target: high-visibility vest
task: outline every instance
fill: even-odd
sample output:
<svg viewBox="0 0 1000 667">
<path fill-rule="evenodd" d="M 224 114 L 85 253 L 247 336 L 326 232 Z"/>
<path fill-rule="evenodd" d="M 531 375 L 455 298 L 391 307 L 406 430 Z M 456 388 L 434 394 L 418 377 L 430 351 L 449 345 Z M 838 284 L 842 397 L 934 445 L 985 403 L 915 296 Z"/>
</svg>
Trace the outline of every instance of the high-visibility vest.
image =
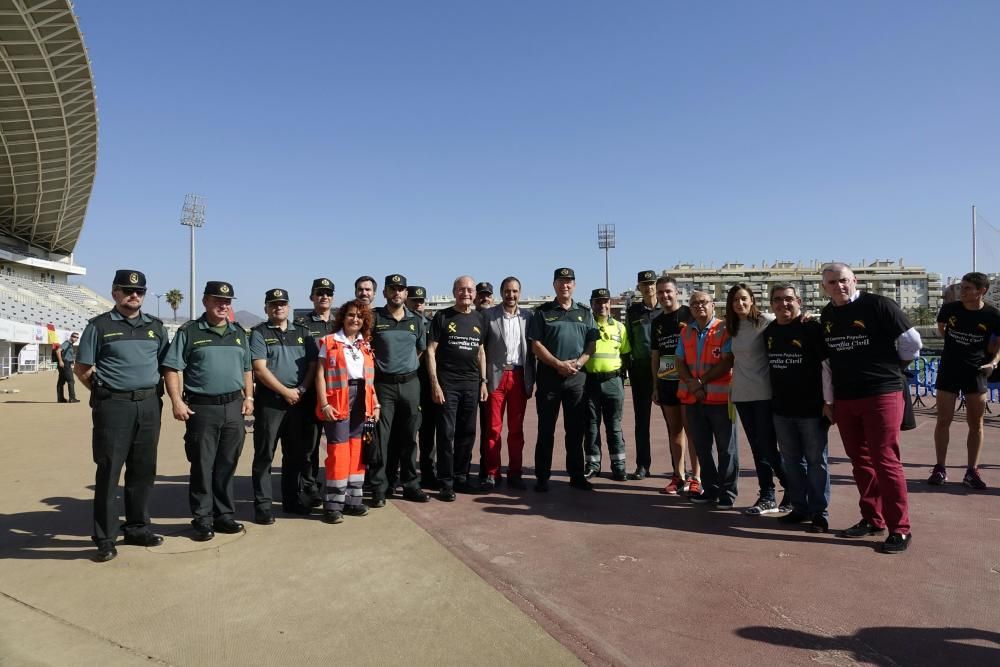
<svg viewBox="0 0 1000 667">
<path fill-rule="evenodd" d="M 320 359 L 323 365 L 326 393 L 326 400 L 333 408 L 334 414 L 341 419 L 347 419 L 350 413 L 349 394 L 349 374 L 346 363 L 344 344 L 331 334 L 326 336 L 319 341 L 319 345 L 326 350 L 325 357 Z M 370 417 L 374 416 L 374 406 L 376 405 L 374 383 L 374 356 L 368 344 L 360 346 L 364 361 L 365 416 Z M 321 407 L 323 400 L 317 400 L 316 413 L 320 420 L 326 420 Z"/>
<path fill-rule="evenodd" d="M 699 333 L 698 328 L 693 322 L 681 330 L 680 338 L 684 353 L 684 359 L 692 378 L 699 378 L 705 375 L 711 367 L 722 361 L 723 347 L 730 337 L 723 321 L 715 318 L 708 326 L 702 346 L 701 355 L 697 353 Z M 703 404 L 725 405 L 729 402 L 730 388 L 733 373 L 731 368 L 727 373 L 705 385 L 706 396 Z M 689 392 L 685 383 L 681 382 L 678 387 L 677 396 L 683 404 L 695 404 L 696 400 L 693 394 Z"/>
<path fill-rule="evenodd" d="M 618 371 L 622 365 L 621 355 L 630 352 L 629 341 L 625 326 L 621 323 L 609 317 L 604 323 L 597 323 L 599 336 L 596 341 L 595 350 L 585 366 L 587 372 L 596 373 L 604 373 Z"/>
</svg>

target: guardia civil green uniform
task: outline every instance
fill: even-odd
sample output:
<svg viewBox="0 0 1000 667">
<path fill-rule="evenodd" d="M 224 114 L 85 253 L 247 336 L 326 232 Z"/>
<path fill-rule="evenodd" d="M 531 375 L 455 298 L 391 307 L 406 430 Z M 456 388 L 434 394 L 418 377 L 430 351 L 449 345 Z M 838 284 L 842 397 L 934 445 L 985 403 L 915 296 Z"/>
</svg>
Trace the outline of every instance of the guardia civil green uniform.
<svg viewBox="0 0 1000 667">
<path fill-rule="evenodd" d="M 538 431 L 535 450 L 535 473 L 538 483 L 535 488 L 540 491 L 547 490 L 547 483 L 550 476 L 556 425 L 561 405 L 564 412 L 566 463 L 566 469 L 572 479 L 584 481 L 584 461 L 583 444 L 586 428 L 588 411 L 584 395 L 585 387 L 585 374 L 580 372 L 568 377 L 561 376 L 557 370 L 539 361 L 536 376 L 536 407 L 538 415 Z M 526 329 L 526 336 L 529 342 L 538 342 L 558 360 L 574 360 L 583 355 L 587 342 L 597 335 L 591 309 L 585 304 L 573 301 L 567 309 L 554 300 L 536 308 Z M 565 267 L 555 270 L 554 279 L 575 279 L 574 270 Z"/>
<path fill-rule="evenodd" d="M 233 479 L 245 439 L 244 417 L 242 411 L 245 389 L 244 374 L 252 369 L 247 335 L 240 325 L 227 321 L 218 327 L 210 327 L 205 313 L 199 318 L 182 325 L 173 339 L 163 363 L 165 368 L 183 372 L 183 400 L 193 412 L 186 422 L 185 451 L 191 466 L 189 485 L 189 501 L 193 519 L 192 523 L 198 531 L 211 531 L 212 526 L 230 526 L 236 509 L 233 497 Z M 230 299 L 235 298 L 232 286 L 226 282 L 208 281 L 203 295 Z"/>
<path fill-rule="evenodd" d="M 397 321 L 389 312 L 386 306 L 374 308 L 373 318 L 372 345 L 375 357 L 375 386 L 380 412 L 376 438 L 379 454 L 369 469 L 368 478 L 372 485 L 372 504 L 376 505 L 390 493 L 397 483 L 396 470 L 399 475 L 398 482 L 402 484 L 404 497 L 423 500 L 416 464 L 417 438 L 422 419 L 420 402 L 419 357 L 426 347 L 425 318 L 403 306 L 402 318 Z M 406 278 L 398 273 L 385 277 L 385 287 L 407 288 Z"/>
<path fill-rule="evenodd" d="M 290 405 L 285 398 L 268 387 L 258 379 L 255 384 L 254 457 L 252 467 L 252 482 L 256 515 L 262 523 L 274 522 L 270 517 L 272 499 L 271 468 L 279 438 L 282 446 L 282 499 L 290 507 L 306 507 L 309 501 L 302 492 L 302 476 L 309 463 L 307 442 L 308 425 L 313 419 L 315 404 L 302 399 L 313 382 L 314 363 L 317 357 L 317 345 L 304 325 L 286 321 L 285 327 L 265 321 L 251 329 L 250 348 L 252 362 L 264 361 L 267 369 L 282 386 L 297 390 L 299 401 Z M 279 287 L 265 292 L 265 306 L 274 303 L 288 303 L 288 292 Z"/>
<path fill-rule="evenodd" d="M 651 322 L 663 311 L 656 303 L 651 309 L 641 300 L 631 304 L 626 313 L 626 327 L 629 338 L 631 350 L 626 360 L 631 389 L 635 420 L 636 470 L 633 477 L 640 480 L 648 474 L 651 463 L 650 424 L 652 404 L 653 375 L 651 368 Z M 656 282 L 655 270 L 638 271 L 637 280 L 638 284 Z"/>
<path fill-rule="evenodd" d="M 628 354 L 630 350 L 628 335 L 624 325 L 610 317 L 606 319 L 596 318 L 597 336 L 593 353 L 585 365 L 586 375 L 586 391 L 589 413 L 589 419 L 585 447 L 586 469 L 588 474 L 600 472 L 602 456 L 599 435 L 599 430 L 602 418 L 605 426 L 611 469 L 615 480 L 625 481 L 625 448 L 621 425 L 624 401 L 623 381 L 621 376 L 622 356 Z M 609 290 L 602 288 L 593 290 L 590 302 L 610 298 Z"/>
<path fill-rule="evenodd" d="M 304 451 L 299 453 L 307 462 L 300 472 L 302 504 L 292 504 L 291 499 L 283 498 L 283 509 L 288 512 L 303 514 L 309 514 L 309 506 L 318 506 L 322 503 L 323 487 L 326 481 L 319 480 L 319 443 L 322 433 L 322 424 L 313 410 L 305 426 Z M 310 336 L 317 342 L 327 335 L 334 333 L 334 318 L 331 311 L 329 319 L 325 320 L 315 311 L 295 319 L 294 323 L 306 328 Z M 332 297 L 335 291 L 335 284 L 329 278 L 321 277 L 313 280 L 310 296 L 314 296 L 321 291 L 329 291 Z M 317 403 L 314 383 L 310 382 L 306 392 L 300 401 L 315 407 Z"/>
<path fill-rule="evenodd" d="M 429 488 L 436 488 L 438 484 L 435 469 L 435 452 L 436 442 L 435 438 L 436 406 L 432 398 L 431 385 L 427 367 L 427 354 L 420 356 L 418 375 L 420 387 L 421 424 L 418 435 L 420 485 L 422 489 Z M 426 289 L 421 286 L 409 285 L 408 290 L 408 300 L 426 301 Z M 430 326 L 430 319 L 422 316 L 425 334 L 424 346 L 426 349 L 426 339 Z"/>
<path fill-rule="evenodd" d="M 120 513 L 116 501 L 117 489 L 122 467 L 126 467 L 124 498 L 126 520 L 121 528 L 127 540 L 145 542 L 151 537 L 148 501 L 155 480 L 157 448 L 161 423 L 161 400 L 160 365 L 168 349 L 168 338 L 161 320 L 139 311 L 136 317 L 128 320 L 116 308 L 91 319 L 85 328 L 79 344 L 78 363 L 82 366 L 92 366 L 90 403 L 93 423 L 92 446 L 96 470 L 92 539 L 99 548 L 112 546 L 118 534 Z M 143 273 L 135 270 L 118 270 L 114 278 L 113 289 L 146 290 L 146 279 Z"/>
</svg>

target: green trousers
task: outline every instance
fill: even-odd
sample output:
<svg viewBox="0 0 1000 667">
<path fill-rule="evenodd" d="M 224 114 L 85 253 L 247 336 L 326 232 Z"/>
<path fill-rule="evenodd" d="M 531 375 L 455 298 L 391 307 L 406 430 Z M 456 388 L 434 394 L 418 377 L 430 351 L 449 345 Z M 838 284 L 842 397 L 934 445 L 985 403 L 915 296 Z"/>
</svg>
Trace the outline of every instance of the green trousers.
<svg viewBox="0 0 1000 667">
<path fill-rule="evenodd" d="M 586 468 L 600 471 L 602 455 L 599 430 L 602 419 L 605 425 L 605 431 L 612 471 L 625 471 L 625 449 L 621 425 L 624 401 L 624 391 L 621 377 L 617 375 L 603 381 L 593 375 L 588 375 L 586 383 L 586 396 L 589 415 L 585 443 Z"/>
</svg>

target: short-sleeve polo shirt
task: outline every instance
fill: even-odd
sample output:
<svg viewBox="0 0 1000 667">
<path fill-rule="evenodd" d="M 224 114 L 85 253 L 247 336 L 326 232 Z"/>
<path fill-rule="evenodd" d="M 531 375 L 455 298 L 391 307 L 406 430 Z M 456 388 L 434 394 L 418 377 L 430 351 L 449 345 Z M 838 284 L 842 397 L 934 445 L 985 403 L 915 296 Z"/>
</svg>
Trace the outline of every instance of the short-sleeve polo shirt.
<svg viewBox="0 0 1000 667">
<path fill-rule="evenodd" d="M 527 327 L 526 336 L 529 341 L 538 341 L 555 357 L 560 360 L 568 360 L 577 358 L 582 354 L 588 341 L 594 339 L 597 334 L 595 322 L 590 307 L 576 301 L 566 310 L 554 300 L 536 307 Z"/>
<path fill-rule="evenodd" d="M 419 364 L 418 352 L 426 350 L 426 326 L 424 317 L 404 307 L 403 317 L 398 321 L 390 315 L 385 306 L 373 309 L 373 321 L 372 344 L 375 356 L 376 368 L 379 372 L 391 375 L 403 375 L 417 371 Z"/>
<path fill-rule="evenodd" d="M 124 392 L 152 388 L 158 384 L 160 377 L 159 369 L 168 349 L 168 338 L 161 320 L 141 312 L 136 318 L 130 320 L 119 313 L 115 308 L 90 320 L 81 337 L 78 358 L 79 363 L 94 367 L 94 384 L 115 391 Z"/>
<path fill-rule="evenodd" d="M 246 332 L 239 325 L 229 322 L 221 335 L 211 330 L 204 314 L 196 320 L 183 325 L 174 337 L 163 363 L 166 368 L 182 371 L 185 391 L 196 394 L 215 395 L 225 394 L 244 389 L 243 373 L 251 370 L 251 356 Z"/>
<path fill-rule="evenodd" d="M 283 331 L 279 325 L 264 322 L 252 328 L 250 340 L 251 361 L 265 360 L 267 369 L 286 387 L 294 387 L 301 386 L 309 380 L 306 376 L 310 363 L 317 358 L 317 346 L 307 328 L 301 325 L 289 322 Z"/>
</svg>

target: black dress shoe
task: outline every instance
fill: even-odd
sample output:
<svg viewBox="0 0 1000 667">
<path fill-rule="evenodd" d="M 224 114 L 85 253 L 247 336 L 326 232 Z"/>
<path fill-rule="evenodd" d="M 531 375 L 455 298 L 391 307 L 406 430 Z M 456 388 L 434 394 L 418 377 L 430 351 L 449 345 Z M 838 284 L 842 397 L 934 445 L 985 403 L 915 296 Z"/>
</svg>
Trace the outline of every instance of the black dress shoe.
<svg viewBox="0 0 1000 667">
<path fill-rule="evenodd" d="M 93 559 L 96 562 L 107 562 L 113 559 L 117 556 L 117 551 L 115 545 L 112 543 L 106 543 L 104 544 L 98 545 L 97 553 Z"/>
<path fill-rule="evenodd" d="M 417 489 L 403 488 L 402 497 L 406 500 L 414 502 L 423 503 L 429 502 L 429 496 L 419 488 Z"/>
<path fill-rule="evenodd" d="M 373 508 L 384 508 L 386 504 L 386 498 L 380 495 L 373 495 L 369 503 L 368 502 L 368 507 Z"/>
<path fill-rule="evenodd" d="M 270 509 L 256 509 L 254 516 L 254 522 L 260 525 L 271 525 L 275 523 L 275 519 Z"/>
<path fill-rule="evenodd" d="M 210 525 L 204 524 L 194 524 L 193 526 L 194 532 L 193 541 L 203 542 L 211 540 L 215 537 L 215 533 Z"/>
<path fill-rule="evenodd" d="M 570 487 L 581 490 L 592 491 L 594 488 L 592 484 L 583 476 L 575 476 L 571 478 L 569 483 Z"/>
<path fill-rule="evenodd" d="M 343 511 L 344 515 L 361 517 L 362 516 L 366 516 L 368 513 L 368 508 L 363 504 L 356 505 L 345 505 Z"/>
<path fill-rule="evenodd" d="M 521 477 L 517 476 L 508 476 L 507 480 L 507 484 L 508 488 L 519 490 L 524 490 L 527 488 L 525 483 Z"/>
<path fill-rule="evenodd" d="M 865 519 L 861 519 L 858 523 L 848 528 L 841 531 L 837 534 L 838 537 L 855 538 L 878 535 L 884 534 L 885 528 L 880 528 L 875 526 Z"/>
<path fill-rule="evenodd" d="M 889 554 L 901 553 L 906 551 L 912 539 L 912 534 L 907 534 L 891 533 L 882 545 L 882 552 Z"/>
<path fill-rule="evenodd" d="M 649 471 L 645 468 L 641 467 L 637 467 L 635 471 L 627 476 L 629 480 L 643 480 L 649 475 Z"/>
<path fill-rule="evenodd" d="M 612 473 L 612 480 L 622 482 L 627 481 L 628 477 L 624 469 L 619 470 L 614 470 Z"/>
<path fill-rule="evenodd" d="M 538 479 L 534 487 L 534 491 L 540 493 L 547 493 L 549 490 L 549 483 L 547 479 Z"/>
<path fill-rule="evenodd" d="M 807 528 L 807 532 L 814 533 L 827 533 L 829 529 L 829 524 L 827 518 L 821 515 L 815 515 L 812 519 L 810 526 Z"/>
<path fill-rule="evenodd" d="M 456 496 L 455 492 L 451 489 L 444 487 L 438 492 L 438 499 L 445 502 L 452 502 L 456 500 Z"/>
<path fill-rule="evenodd" d="M 130 535 L 126 534 L 123 539 L 123 544 L 146 547 L 153 547 L 161 545 L 164 541 L 162 536 L 161 536 L 148 531 Z"/>
<path fill-rule="evenodd" d="M 787 514 L 781 516 L 776 519 L 777 523 L 788 525 L 800 524 L 809 520 L 809 516 L 805 513 L 799 512 L 793 510 Z"/>
<path fill-rule="evenodd" d="M 79 399 L 73 398 L 68 401 L 70 403 L 78 403 L 81 401 L 77 400 Z"/>
<path fill-rule="evenodd" d="M 244 525 L 235 521 L 230 518 L 220 518 L 215 521 L 214 526 L 214 530 L 217 532 L 227 534 L 236 534 L 244 531 Z"/>
</svg>

